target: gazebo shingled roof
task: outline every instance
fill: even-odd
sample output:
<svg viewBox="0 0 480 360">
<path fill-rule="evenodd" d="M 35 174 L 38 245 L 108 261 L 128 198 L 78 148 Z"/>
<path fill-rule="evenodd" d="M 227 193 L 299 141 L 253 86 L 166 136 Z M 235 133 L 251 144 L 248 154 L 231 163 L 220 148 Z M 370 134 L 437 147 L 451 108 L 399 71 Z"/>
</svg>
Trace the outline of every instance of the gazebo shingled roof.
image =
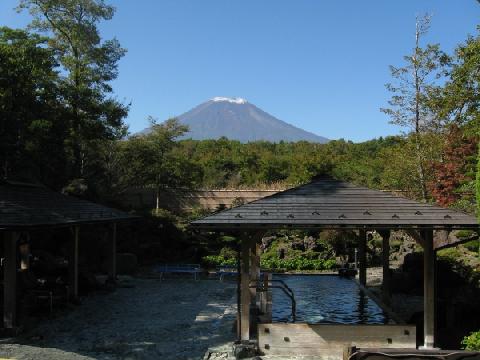
<svg viewBox="0 0 480 360">
<path fill-rule="evenodd" d="M 82 224 L 102 222 L 114 222 L 133 218 L 132 216 L 124 212 L 107 207 L 91 202 L 64 195 L 50 190 L 41 186 L 3 182 L 0 185 L 0 230 L 15 230 L 49 226 L 66 226 L 78 224 Z"/>
<path fill-rule="evenodd" d="M 448 229 L 465 229 L 469 228 L 478 229 L 478 223 L 476 218 L 465 213 L 415 201 L 400 197 L 388 192 L 373 190 L 328 177 L 321 177 L 305 185 L 294 188 L 227 210 L 222 211 L 191 223 L 191 227 L 205 230 L 212 229 L 261 229 L 290 227 L 301 228 L 332 228 L 409 229 L 421 228 Z"/>
</svg>

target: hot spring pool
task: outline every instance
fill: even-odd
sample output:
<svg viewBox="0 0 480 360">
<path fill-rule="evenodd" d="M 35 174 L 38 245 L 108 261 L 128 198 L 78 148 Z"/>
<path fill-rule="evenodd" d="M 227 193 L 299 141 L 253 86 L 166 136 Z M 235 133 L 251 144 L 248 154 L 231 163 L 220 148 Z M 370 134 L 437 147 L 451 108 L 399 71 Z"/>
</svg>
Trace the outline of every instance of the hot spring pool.
<svg viewBox="0 0 480 360">
<path fill-rule="evenodd" d="M 361 324 L 384 324 L 388 322 L 387 316 L 379 306 L 362 292 L 353 280 L 332 275 L 280 275 L 274 274 L 273 280 L 283 280 L 294 292 L 297 305 L 297 322 L 316 323 Z M 273 299 L 272 318 L 274 322 L 286 322 L 292 320 L 291 311 L 291 300 L 279 289 L 273 289 Z"/>
</svg>

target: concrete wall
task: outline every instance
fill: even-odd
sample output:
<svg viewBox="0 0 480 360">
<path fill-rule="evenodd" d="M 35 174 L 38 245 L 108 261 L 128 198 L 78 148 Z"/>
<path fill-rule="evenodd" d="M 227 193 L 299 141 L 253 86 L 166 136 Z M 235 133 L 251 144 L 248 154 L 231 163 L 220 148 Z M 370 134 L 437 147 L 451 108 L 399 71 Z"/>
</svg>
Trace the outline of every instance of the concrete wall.
<svg viewBox="0 0 480 360">
<path fill-rule="evenodd" d="M 173 211 L 187 211 L 193 208 L 201 208 L 214 210 L 221 208 L 227 208 L 231 207 L 233 203 L 247 203 L 274 194 L 282 190 L 192 190 L 174 189 L 163 191 L 160 195 L 160 207 Z M 131 188 L 124 193 L 121 199 L 122 204 L 128 208 L 141 209 L 155 209 L 156 201 L 155 191 L 150 188 Z"/>
</svg>

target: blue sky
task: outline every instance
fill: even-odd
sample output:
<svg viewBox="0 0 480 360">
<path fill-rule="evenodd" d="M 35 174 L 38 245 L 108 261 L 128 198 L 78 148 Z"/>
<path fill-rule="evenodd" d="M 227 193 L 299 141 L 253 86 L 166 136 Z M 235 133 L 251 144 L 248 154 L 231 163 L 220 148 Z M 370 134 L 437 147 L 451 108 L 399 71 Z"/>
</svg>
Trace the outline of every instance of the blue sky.
<svg viewBox="0 0 480 360">
<path fill-rule="evenodd" d="M 433 15 L 431 31 L 425 41 L 441 44 L 444 50 L 450 51 L 469 34 L 475 34 L 480 18 L 480 5 L 474 0 L 404 0 L 398 1 L 376 0 L 361 1 L 279 0 L 135 0 L 110 0 L 117 9 L 114 19 L 101 25 L 102 35 L 106 38 L 116 37 L 129 52 L 120 62 L 120 76 L 113 84 L 118 100 L 132 103 L 127 121 L 133 133 L 147 127 L 147 116 L 152 115 L 162 120 L 182 113 L 215 96 L 236 96 L 244 98 L 277 117 L 294 125 L 332 139 L 342 138 L 358 141 L 399 133 L 400 129 L 388 123 L 388 118 L 378 109 L 386 105 L 389 95 L 383 85 L 390 80 L 388 64 L 401 65 L 403 56 L 412 50 L 415 15 L 428 11 Z M 15 27 L 24 27 L 29 21 L 28 15 L 15 13 L 16 0 L 0 0 L 0 24 Z"/>
</svg>

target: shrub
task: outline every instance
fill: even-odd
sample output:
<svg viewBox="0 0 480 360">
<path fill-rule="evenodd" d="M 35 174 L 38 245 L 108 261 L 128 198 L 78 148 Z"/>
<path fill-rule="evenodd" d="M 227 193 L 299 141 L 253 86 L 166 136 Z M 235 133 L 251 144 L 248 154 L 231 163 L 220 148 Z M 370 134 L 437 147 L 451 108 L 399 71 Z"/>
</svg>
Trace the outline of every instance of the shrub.
<svg viewBox="0 0 480 360">
<path fill-rule="evenodd" d="M 479 331 L 471 333 L 469 336 L 464 337 L 463 341 L 462 339 L 462 345 L 463 343 L 465 349 L 467 350 L 480 351 L 480 331 Z"/>
<path fill-rule="evenodd" d="M 477 268 L 474 267 L 465 261 L 463 254 L 456 248 L 450 248 L 446 249 L 443 249 L 437 252 L 439 262 L 443 262 L 452 269 L 451 270 L 457 274 L 468 283 L 476 287 L 478 287 L 480 283 L 480 273 Z"/>
<path fill-rule="evenodd" d="M 223 242 L 224 243 L 234 243 L 238 240 L 235 237 L 226 235 L 223 235 L 219 237 L 219 241 Z"/>
<path fill-rule="evenodd" d="M 237 252 L 233 249 L 229 247 L 223 247 L 220 251 L 220 256 L 226 259 L 236 259 L 237 255 Z"/>
<path fill-rule="evenodd" d="M 480 240 L 474 240 L 466 243 L 464 245 L 469 251 L 474 252 L 478 252 L 480 248 Z"/>
<path fill-rule="evenodd" d="M 236 259 L 234 258 L 226 258 L 220 255 L 207 255 L 209 256 L 204 256 L 202 259 L 202 263 L 204 266 L 212 268 L 213 267 L 225 266 L 229 266 L 233 267 L 236 266 Z"/>
<path fill-rule="evenodd" d="M 455 263 L 463 256 L 457 248 L 451 247 L 453 248 L 448 248 L 439 250 L 437 254 L 438 254 L 438 258 L 447 262 L 451 263 Z"/>
<path fill-rule="evenodd" d="M 459 238 L 467 238 L 472 236 L 475 235 L 475 232 L 471 230 L 460 230 L 456 232 L 456 236 Z"/>
<path fill-rule="evenodd" d="M 393 250 L 394 251 L 398 251 L 400 248 L 403 242 L 404 241 L 398 240 L 393 240 L 390 242 L 390 246 Z"/>
<path fill-rule="evenodd" d="M 324 259 L 310 259 L 299 257 L 291 259 L 265 258 L 261 258 L 261 268 L 269 270 L 284 270 L 288 271 L 295 270 L 328 270 L 333 269 L 336 265 L 336 261 L 332 259 L 322 260 Z"/>
<path fill-rule="evenodd" d="M 212 210 L 201 207 L 194 207 L 186 214 L 185 219 L 188 222 L 196 220 L 212 214 Z"/>
</svg>

